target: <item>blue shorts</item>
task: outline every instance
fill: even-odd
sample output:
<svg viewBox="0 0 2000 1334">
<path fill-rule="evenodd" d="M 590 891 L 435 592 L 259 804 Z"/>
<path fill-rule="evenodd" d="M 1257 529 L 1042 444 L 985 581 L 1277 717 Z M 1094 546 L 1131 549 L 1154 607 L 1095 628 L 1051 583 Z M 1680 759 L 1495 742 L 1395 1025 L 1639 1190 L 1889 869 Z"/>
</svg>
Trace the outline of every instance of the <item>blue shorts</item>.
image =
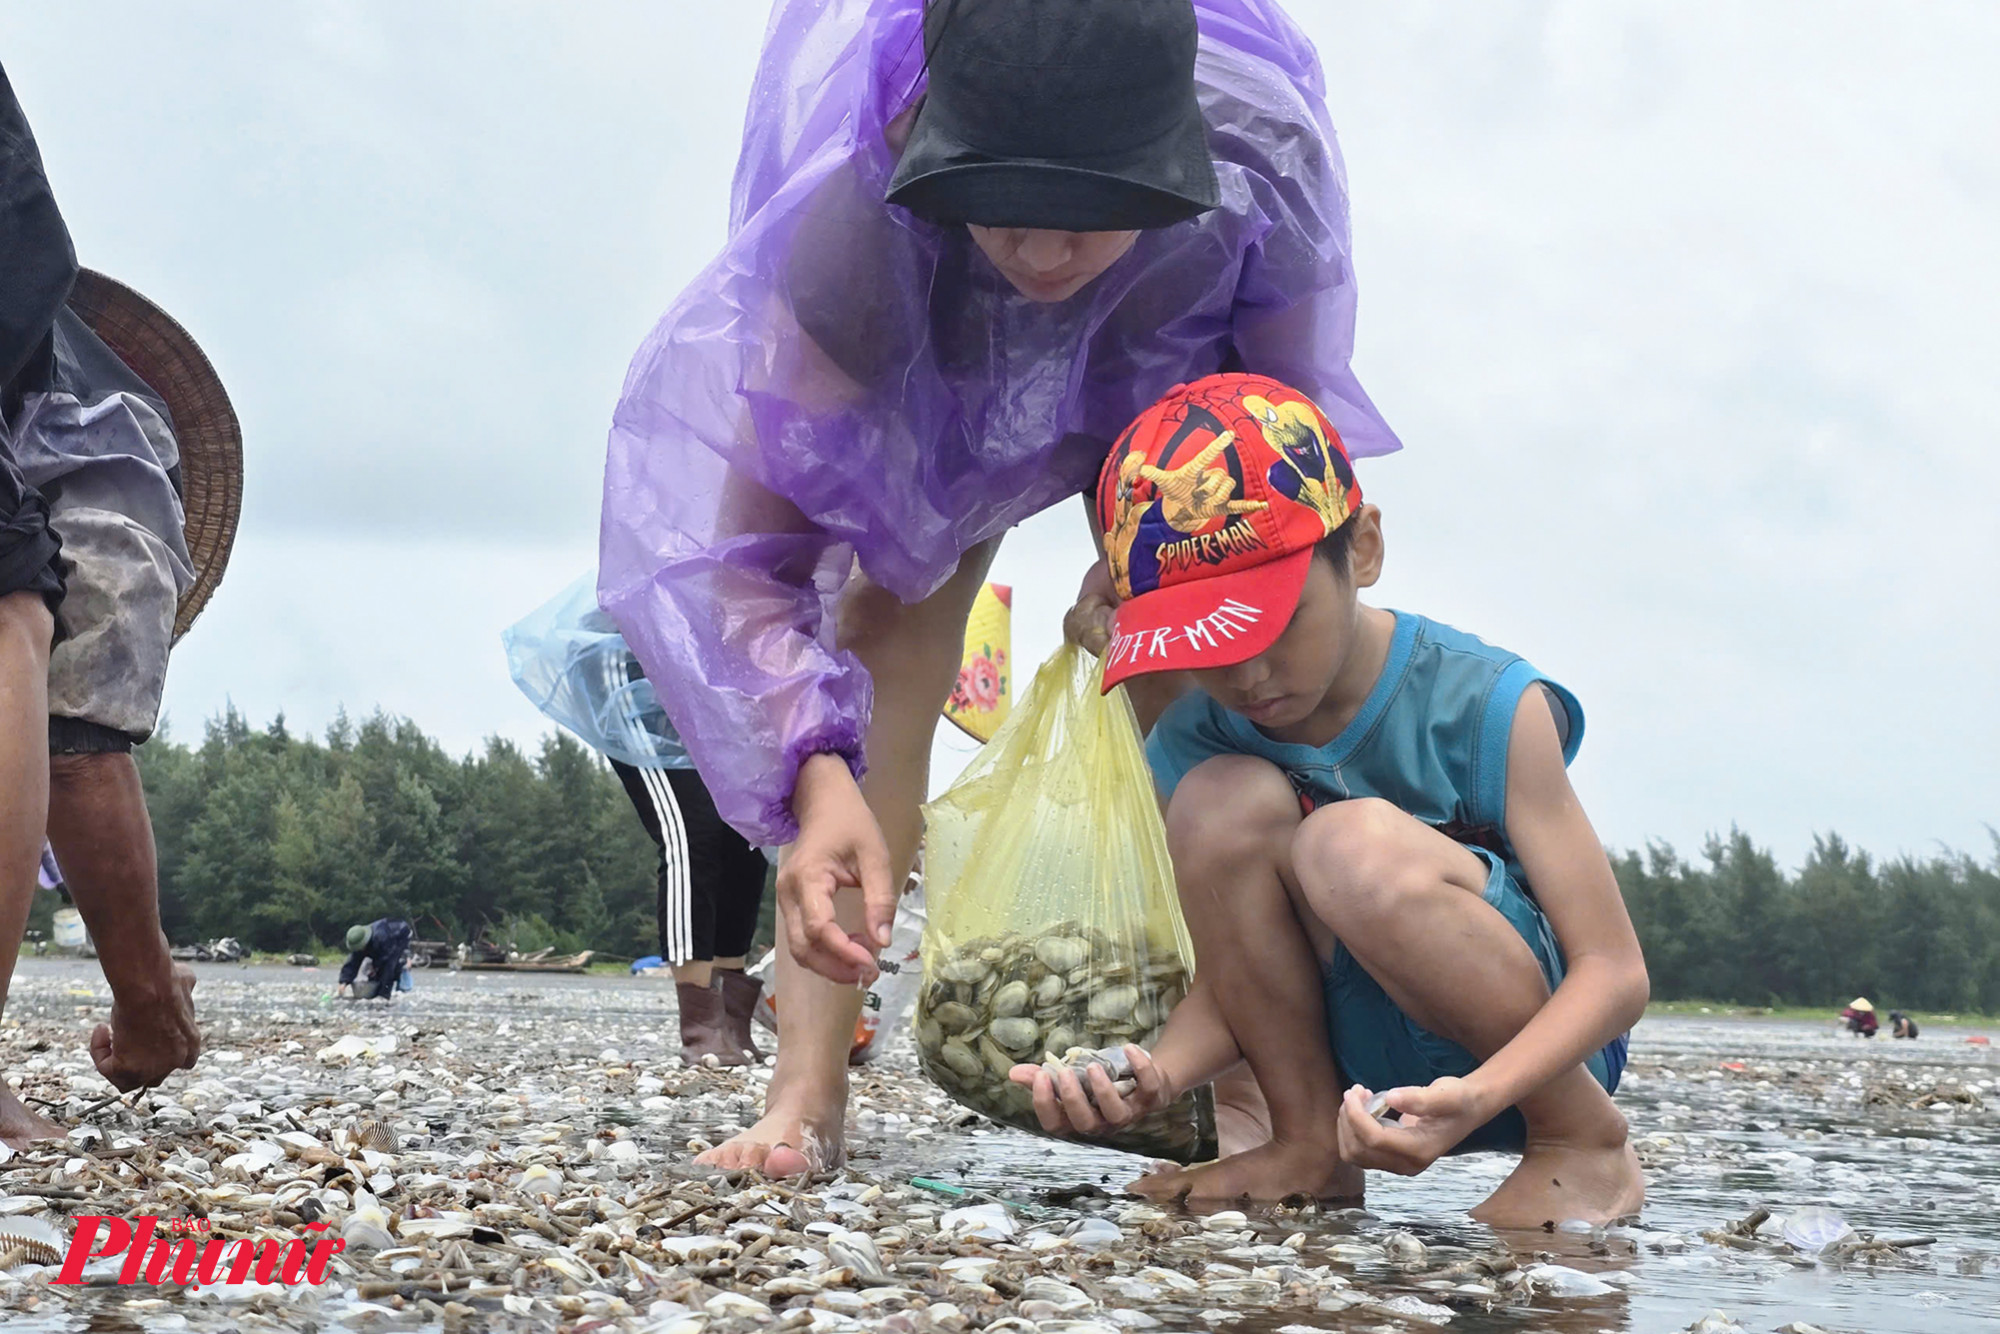
<svg viewBox="0 0 2000 1334">
<path fill-rule="evenodd" d="M 1371 975 L 1338 943 L 1331 961 L 1324 966 L 1323 977 L 1330 1043 L 1345 1081 L 1379 1092 L 1398 1087 L 1421 1086 L 1447 1076 L 1465 1077 L 1481 1064 L 1467 1049 L 1421 1028 L 1401 1011 Z M 1482 848 L 1470 847 L 1490 868 L 1483 898 L 1513 926 L 1537 958 L 1552 993 L 1565 974 L 1565 958 L 1544 913 L 1528 892 L 1514 880 L 1504 861 Z M 1518 1109 L 1509 1108 L 1470 1135 L 1451 1152 L 1521 1149 L 1525 1143 L 1526 1124 Z M 1616 1091 L 1626 1060 L 1630 1034 L 1619 1036 L 1584 1063 L 1606 1092 Z"/>
</svg>

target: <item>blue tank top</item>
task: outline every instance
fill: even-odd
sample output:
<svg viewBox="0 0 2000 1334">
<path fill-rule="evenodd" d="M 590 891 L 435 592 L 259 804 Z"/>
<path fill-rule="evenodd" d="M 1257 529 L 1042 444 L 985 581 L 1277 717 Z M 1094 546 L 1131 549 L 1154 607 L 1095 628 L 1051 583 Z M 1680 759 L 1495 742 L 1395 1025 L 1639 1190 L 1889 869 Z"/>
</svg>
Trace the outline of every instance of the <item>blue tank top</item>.
<svg viewBox="0 0 2000 1334">
<path fill-rule="evenodd" d="M 1484 847 L 1504 859 L 1515 882 L 1532 893 L 1505 829 L 1508 747 L 1516 709 L 1525 691 L 1538 686 L 1547 689 L 1567 765 L 1583 739 L 1583 714 L 1574 696 L 1519 656 L 1428 618 L 1399 611 L 1387 661 L 1358 714 L 1324 747 L 1277 742 L 1200 691 L 1181 698 L 1163 714 L 1147 741 L 1147 757 L 1163 799 L 1199 763 L 1218 754 L 1247 754 L 1266 759 L 1285 772 L 1308 810 L 1350 797 L 1378 797 L 1461 842 Z"/>
</svg>

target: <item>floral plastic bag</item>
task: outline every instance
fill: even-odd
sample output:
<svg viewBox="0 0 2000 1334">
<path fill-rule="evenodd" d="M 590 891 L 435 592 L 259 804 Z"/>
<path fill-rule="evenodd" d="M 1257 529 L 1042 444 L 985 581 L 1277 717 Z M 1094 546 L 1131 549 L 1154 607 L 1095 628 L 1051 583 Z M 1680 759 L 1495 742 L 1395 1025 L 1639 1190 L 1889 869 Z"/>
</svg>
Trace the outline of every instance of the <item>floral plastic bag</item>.
<svg viewBox="0 0 2000 1334">
<path fill-rule="evenodd" d="M 1122 688 L 1100 696 L 1101 667 L 1081 650 L 1068 644 L 1044 665 L 999 731 L 946 793 L 925 808 L 930 917 L 923 939 L 924 980 L 916 1016 L 916 1044 L 924 1073 L 962 1104 L 1007 1124 L 1039 1132 L 1028 1089 L 1007 1080 L 1010 1067 L 1133 1042 L 1149 1047 L 1193 976 L 1193 950 L 1179 910 L 1165 833 L 1131 706 Z M 1110 1147 L 1186 1163 L 1216 1156 L 1211 1096 L 1203 1088 L 1101 1142 Z"/>
</svg>

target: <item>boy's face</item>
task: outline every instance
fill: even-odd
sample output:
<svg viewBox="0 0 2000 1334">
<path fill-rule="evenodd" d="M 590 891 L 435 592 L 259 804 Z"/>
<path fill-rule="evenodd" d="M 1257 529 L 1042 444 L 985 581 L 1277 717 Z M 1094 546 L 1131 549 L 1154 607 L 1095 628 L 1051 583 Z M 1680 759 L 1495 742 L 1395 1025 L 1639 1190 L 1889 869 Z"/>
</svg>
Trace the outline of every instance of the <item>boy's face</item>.
<svg viewBox="0 0 2000 1334">
<path fill-rule="evenodd" d="M 1330 560 L 1318 555 L 1312 559 L 1297 607 L 1282 636 L 1261 655 L 1233 666 L 1193 673 L 1196 683 L 1222 706 L 1245 717 L 1266 731 L 1279 731 L 1302 723 L 1326 701 L 1355 647 L 1360 631 L 1358 589 L 1374 584 L 1381 566 L 1382 542 L 1377 509 L 1366 504 L 1348 521 L 1356 525 L 1350 544 L 1347 572 L 1337 572 Z"/>
</svg>

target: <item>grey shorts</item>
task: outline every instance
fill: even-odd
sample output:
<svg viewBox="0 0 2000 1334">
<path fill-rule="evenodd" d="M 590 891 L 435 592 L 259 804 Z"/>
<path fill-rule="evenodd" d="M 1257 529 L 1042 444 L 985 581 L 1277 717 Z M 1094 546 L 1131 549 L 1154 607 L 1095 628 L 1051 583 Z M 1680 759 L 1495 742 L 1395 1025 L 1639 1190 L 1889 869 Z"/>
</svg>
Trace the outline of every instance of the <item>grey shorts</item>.
<svg viewBox="0 0 2000 1334">
<path fill-rule="evenodd" d="M 63 636 L 50 658 L 49 710 L 53 720 L 77 720 L 139 742 L 154 732 L 161 704 L 177 601 L 173 555 L 157 536 L 124 515 L 109 510 L 59 505 L 51 519 L 68 566 L 66 591 L 59 612 Z M 118 748 L 79 741 L 80 731 L 52 723 L 51 748 L 77 750 Z"/>
<path fill-rule="evenodd" d="M 1423 1086 L 1445 1076 L 1464 1077 L 1478 1068 L 1481 1062 L 1461 1045 L 1420 1028 L 1345 948 L 1339 944 L 1323 971 L 1329 1039 L 1345 1080 L 1380 1093 L 1396 1087 Z M 1506 863 L 1486 848 L 1469 847 L 1489 868 L 1483 897 L 1522 938 L 1536 958 L 1552 993 L 1566 974 L 1566 960 L 1548 918 L 1525 885 L 1515 880 Z M 1451 1153 L 1497 1150 L 1519 1151 L 1526 1139 L 1526 1123 L 1518 1109 L 1508 1108 L 1457 1145 Z M 1585 1060 L 1586 1069 L 1606 1091 L 1616 1093 L 1629 1048 L 1629 1034 L 1618 1037 Z"/>
</svg>

